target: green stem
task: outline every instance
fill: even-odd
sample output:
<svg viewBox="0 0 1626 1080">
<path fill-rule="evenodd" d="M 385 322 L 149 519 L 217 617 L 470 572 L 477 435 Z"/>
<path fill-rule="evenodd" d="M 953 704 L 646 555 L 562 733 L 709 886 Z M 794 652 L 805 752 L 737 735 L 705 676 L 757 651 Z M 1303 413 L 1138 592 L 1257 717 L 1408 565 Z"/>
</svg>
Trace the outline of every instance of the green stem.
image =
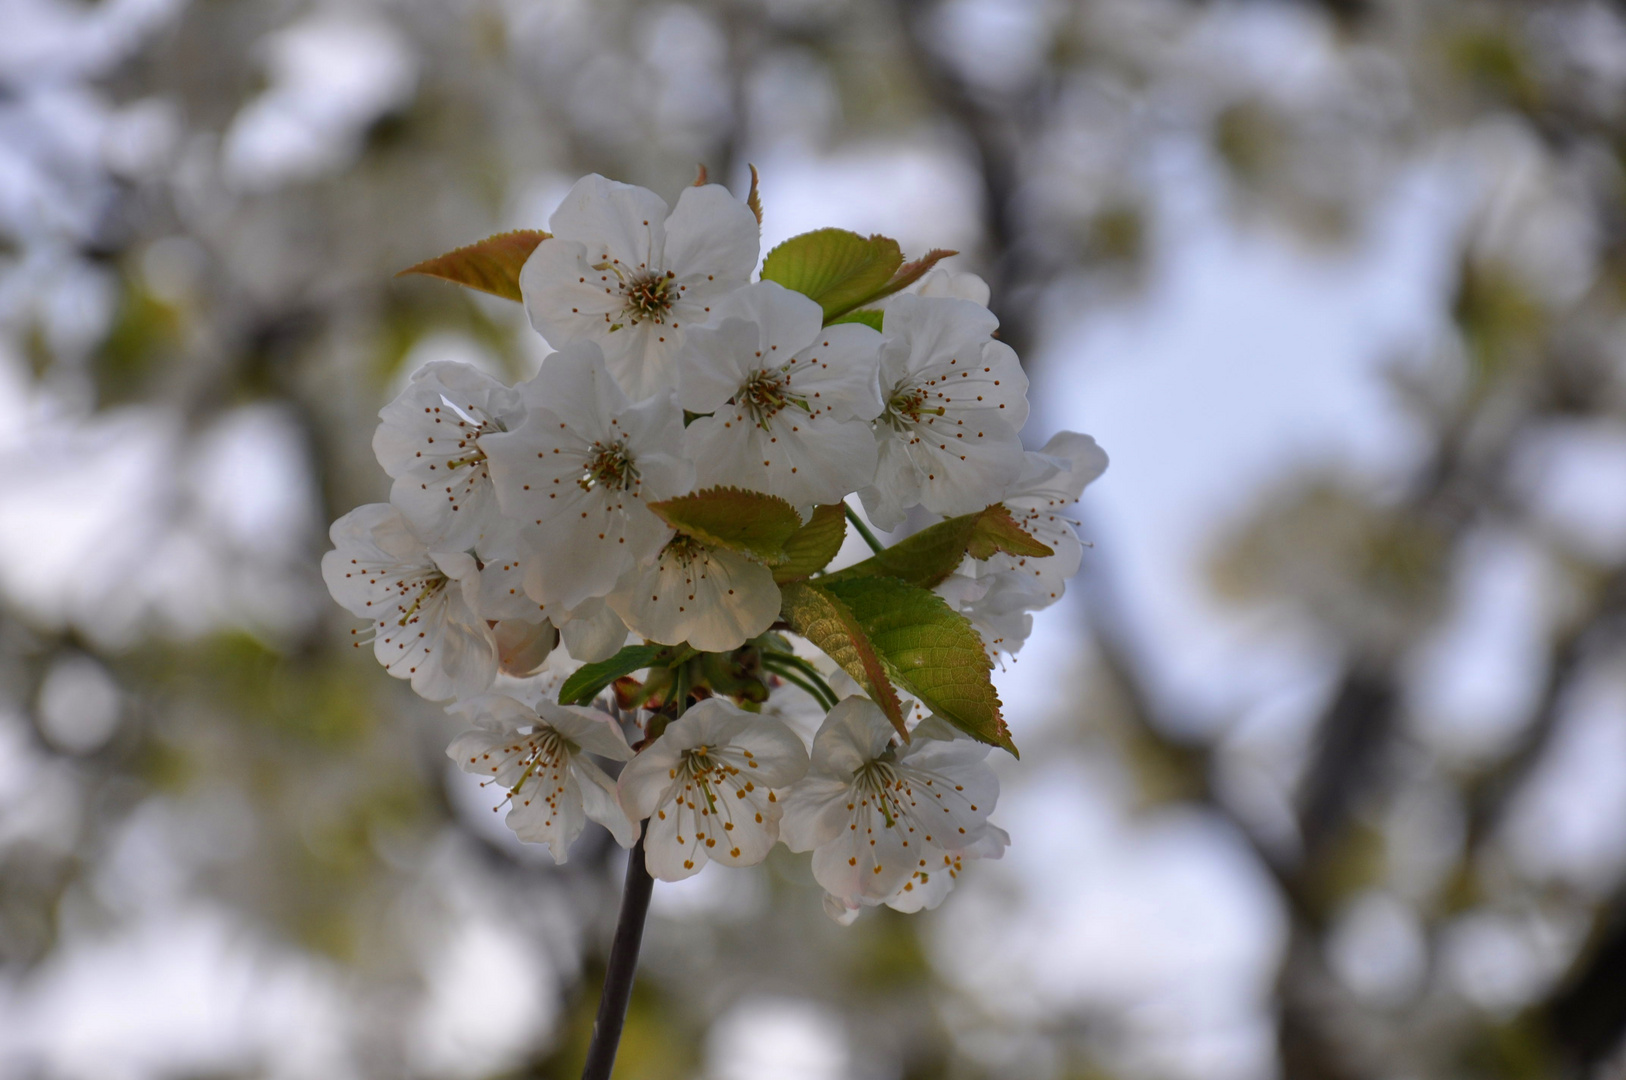
<svg viewBox="0 0 1626 1080">
<path fill-rule="evenodd" d="M 780 653 L 763 653 L 762 658 L 763 666 L 777 675 L 807 691 L 828 710 L 839 703 L 839 698 L 817 669 L 807 661 L 797 656 Z"/>
<path fill-rule="evenodd" d="M 844 502 L 843 505 L 846 517 L 852 524 L 874 553 L 880 553 L 884 547 L 853 509 L 852 507 Z"/>
<path fill-rule="evenodd" d="M 773 674 L 808 693 L 826 712 L 835 706 L 829 698 L 821 689 L 792 669 L 765 665 Z"/>
</svg>

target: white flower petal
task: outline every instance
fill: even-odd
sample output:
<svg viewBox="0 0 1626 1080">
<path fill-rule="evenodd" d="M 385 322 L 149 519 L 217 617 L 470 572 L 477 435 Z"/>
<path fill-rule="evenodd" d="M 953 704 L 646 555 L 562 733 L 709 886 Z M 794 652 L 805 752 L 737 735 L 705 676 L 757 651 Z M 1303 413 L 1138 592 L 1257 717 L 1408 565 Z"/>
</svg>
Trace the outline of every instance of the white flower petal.
<svg viewBox="0 0 1626 1080">
<path fill-rule="evenodd" d="M 609 659 L 628 643 L 628 631 L 618 615 L 599 597 L 585 601 L 574 609 L 561 629 L 561 636 L 571 657 L 584 663 L 591 663 Z"/>
<path fill-rule="evenodd" d="M 770 430 L 765 430 L 731 408 L 720 414 L 693 421 L 685 432 L 686 453 L 695 464 L 698 487 L 735 486 L 773 494 L 797 506 L 833 503 L 870 483 L 877 473 L 877 447 L 866 423 L 859 420 L 836 420 L 826 416 L 811 418 L 799 413 L 787 422 L 775 422 Z"/>
<path fill-rule="evenodd" d="M 832 708 L 815 736 L 812 749 L 811 766 L 816 772 L 833 776 L 850 776 L 866 763 L 879 757 L 895 739 L 895 730 L 882 711 L 866 698 L 857 695 L 847 697 Z"/>
<path fill-rule="evenodd" d="M 548 765 L 539 765 L 510 796 L 510 810 L 504 821 L 522 842 L 546 844 L 556 863 L 562 864 L 567 861 L 569 848 L 580 834 L 586 823 L 580 784 L 574 772 L 561 761 Z"/>
<path fill-rule="evenodd" d="M 604 826 L 620 846 L 631 849 L 638 836 L 637 825 L 628 819 L 618 800 L 616 782 L 590 761 L 578 758 L 572 763 L 579 782 L 583 809 L 588 818 Z"/>
<path fill-rule="evenodd" d="M 756 366 L 755 362 L 760 336 L 756 326 L 740 318 L 727 316 L 718 325 L 691 329 L 679 358 L 679 400 L 685 410 L 703 414 L 722 409 Z"/>
<path fill-rule="evenodd" d="M 708 860 L 705 853 L 703 837 L 696 835 L 705 831 L 699 824 L 698 814 L 683 804 L 676 804 L 668 808 L 662 808 L 649 821 L 645 834 L 646 867 L 653 878 L 669 882 L 682 880 L 700 871 Z"/>
<path fill-rule="evenodd" d="M 810 774 L 790 787 L 783 797 L 783 816 L 781 822 L 781 839 L 792 852 L 810 851 L 822 844 L 832 843 L 847 826 L 847 783 L 829 776 Z"/>
<path fill-rule="evenodd" d="M 883 408 L 879 382 L 879 361 L 882 336 L 870 327 L 859 324 L 837 324 L 823 329 L 810 346 L 792 360 L 789 366 L 789 385 L 817 411 L 830 411 L 834 416 L 871 420 L 879 416 Z"/>
<path fill-rule="evenodd" d="M 744 285 L 756 264 L 760 246 L 760 228 L 752 211 L 719 184 L 685 188 L 673 212 L 665 221 L 666 237 L 663 266 L 688 279 L 714 277 L 720 291 Z"/>
<path fill-rule="evenodd" d="M 539 622 L 529 622 L 519 619 L 500 620 L 493 629 L 498 651 L 499 670 L 510 677 L 524 678 L 534 674 L 542 667 L 559 641 L 559 633 L 549 620 L 544 619 Z"/>
<path fill-rule="evenodd" d="M 657 258 L 665 243 L 665 224 L 669 207 L 659 196 L 645 188 L 610 180 L 593 173 L 576 182 L 550 218 L 549 228 L 554 237 L 580 242 L 588 246 L 590 259 L 595 262 L 615 260 L 634 268 Z"/>
<path fill-rule="evenodd" d="M 536 708 L 542 722 L 553 728 L 581 750 L 617 761 L 629 760 L 634 754 L 620 729 L 608 715 L 595 709 L 578 706 L 564 706 L 543 699 Z"/>
<path fill-rule="evenodd" d="M 704 652 L 727 652 L 767 630 L 777 618 L 781 602 L 778 588 L 768 568 L 732 551 L 709 548 L 683 538 L 666 547 L 652 565 L 632 569 L 606 600 L 633 633 L 663 644 L 688 644 Z"/>
</svg>

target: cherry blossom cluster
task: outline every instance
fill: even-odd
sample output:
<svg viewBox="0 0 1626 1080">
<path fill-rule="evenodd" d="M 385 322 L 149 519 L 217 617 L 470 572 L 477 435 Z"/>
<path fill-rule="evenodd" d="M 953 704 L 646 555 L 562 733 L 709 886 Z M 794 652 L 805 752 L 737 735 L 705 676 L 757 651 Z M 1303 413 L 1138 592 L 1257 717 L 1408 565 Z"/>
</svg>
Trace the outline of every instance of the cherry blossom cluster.
<svg viewBox="0 0 1626 1080">
<path fill-rule="evenodd" d="M 535 378 L 512 387 L 464 364 L 430 363 L 382 413 L 372 446 L 392 484 L 389 503 L 361 506 L 334 523 L 322 573 L 335 599 L 371 627 L 353 632 L 391 673 L 470 724 L 448 755 L 504 792 L 509 827 L 562 860 L 589 819 L 630 848 L 643 832 L 648 870 L 663 881 L 689 877 L 710 861 L 738 867 L 762 862 L 776 841 L 809 852 L 831 914 L 845 921 L 870 904 L 912 910 L 937 904 L 968 859 L 998 856 L 1009 838 L 987 819 L 999 792 L 985 744 L 918 706 L 907 729 L 822 654 L 792 660 L 826 691 L 804 694 L 808 680 L 754 672 L 765 692 L 753 697 L 701 679 L 616 709 L 613 689 L 592 705 L 560 704 L 514 690 L 538 670 L 606 662 L 635 646 L 671 646 L 687 658 L 732 657 L 784 632 L 781 588 L 768 561 L 699 529 L 679 530 L 659 511 L 665 500 L 723 488 L 777 497 L 808 522 L 816 509 L 856 499 L 873 525 L 892 533 L 1000 505 L 1047 554 L 968 555 L 933 591 L 978 633 L 989 656 L 1016 653 L 1030 631 L 1033 612 L 1058 600 L 1083 551 L 1064 510 L 1107 465 L 1090 437 L 1062 432 L 1037 453 L 1023 450 L 1027 379 L 987 307 L 988 287 L 972 275 L 934 269 L 874 305 L 873 317 L 831 322 L 819 301 L 770 280 L 756 280 L 760 225 L 753 209 L 716 184 L 687 188 L 672 209 L 651 191 L 589 175 L 573 187 L 517 276 L 529 320 L 554 349 Z M 822 720 L 809 745 L 766 696 L 784 691 L 817 701 Z"/>
</svg>

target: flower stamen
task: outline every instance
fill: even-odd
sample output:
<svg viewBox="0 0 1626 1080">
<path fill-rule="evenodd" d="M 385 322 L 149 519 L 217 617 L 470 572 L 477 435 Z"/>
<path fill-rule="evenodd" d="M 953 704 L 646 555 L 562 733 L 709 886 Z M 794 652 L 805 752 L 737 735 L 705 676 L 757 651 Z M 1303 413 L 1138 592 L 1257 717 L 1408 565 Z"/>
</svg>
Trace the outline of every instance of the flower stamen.
<svg viewBox="0 0 1626 1080">
<path fill-rule="evenodd" d="M 607 445 L 598 441 L 593 444 L 591 455 L 585 463 L 582 475 L 577 481 L 582 490 L 589 492 L 601 487 L 614 491 L 628 490 L 638 484 L 640 476 L 633 457 L 624 441 L 617 441 Z"/>
<path fill-rule="evenodd" d="M 673 302 L 669 287 L 672 274 L 668 272 L 664 274 L 646 273 L 623 281 L 622 289 L 625 305 L 623 314 L 627 321 L 634 325 L 645 320 L 663 324 Z"/>
<path fill-rule="evenodd" d="M 755 424 L 763 430 L 770 430 L 770 420 L 789 406 L 809 411 L 808 403 L 788 393 L 787 381 L 780 372 L 758 370 L 752 372 L 734 397 L 735 404 L 749 412 Z"/>
</svg>

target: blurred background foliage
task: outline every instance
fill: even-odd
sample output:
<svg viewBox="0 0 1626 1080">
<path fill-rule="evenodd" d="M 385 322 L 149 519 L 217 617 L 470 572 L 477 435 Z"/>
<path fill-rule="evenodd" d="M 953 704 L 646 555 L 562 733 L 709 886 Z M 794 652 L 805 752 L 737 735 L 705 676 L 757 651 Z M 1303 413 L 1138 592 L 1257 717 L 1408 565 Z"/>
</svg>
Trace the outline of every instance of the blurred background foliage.
<svg viewBox="0 0 1626 1080">
<path fill-rule="evenodd" d="M 659 889 L 620 1075 L 653 1078 L 1506 1078 L 1622 1076 L 1626 1063 L 1626 18 L 1601 0 L 1256 0 L 0 0 L 0 1073 L 21 1078 L 570 1077 L 583 1059 L 618 890 L 620 854 L 595 830 L 560 868 L 517 845 L 443 753 L 456 725 L 356 652 L 316 573 L 327 521 L 388 491 L 369 449 L 376 411 L 424 361 L 456 358 L 523 379 L 546 351 L 518 307 L 395 271 L 499 229 L 541 225 L 573 178 L 592 170 L 676 196 L 700 166 L 742 192 L 748 160 L 762 168 L 766 242 L 828 223 L 896 235 L 911 254 L 949 245 L 993 286 L 993 306 L 1034 379 L 1033 446 L 1063 425 L 1096 433 L 1116 461 L 1080 507 L 1091 550 L 1080 582 L 1001 678 L 1024 764 L 1001 763 L 1010 857 L 974 868 L 944 909 L 914 918 L 874 911 L 846 930 L 826 920 L 804 856 Z"/>
</svg>

